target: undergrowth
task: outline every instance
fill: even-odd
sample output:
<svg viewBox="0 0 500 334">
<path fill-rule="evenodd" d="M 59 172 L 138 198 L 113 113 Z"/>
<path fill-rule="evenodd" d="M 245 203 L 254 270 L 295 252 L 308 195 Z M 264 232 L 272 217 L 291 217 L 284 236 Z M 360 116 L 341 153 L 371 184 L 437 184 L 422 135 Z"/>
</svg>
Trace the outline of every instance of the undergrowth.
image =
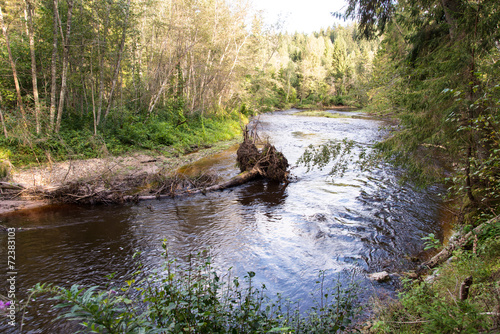
<svg viewBox="0 0 500 334">
<path fill-rule="evenodd" d="M 66 120 L 66 124 L 58 134 L 44 135 L 38 135 L 28 134 L 21 129 L 11 134 L 8 138 L 0 137 L 0 147 L 10 152 L 9 160 L 16 166 L 73 159 L 83 159 L 122 154 L 130 151 L 147 150 L 153 151 L 167 155 L 180 155 L 202 147 L 207 147 L 217 142 L 232 139 L 241 134 L 241 125 L 248 121 L 244 115 L 234 112 L 218 116 L 188 115 L 180 119 L 169 114 L 163 115 L 159 114 L 148 118 L 125 112 L 111 118 L 106 124 L 99 128 L 96 134 L 92 131 L 91 120 L 75 116 Z"/>
<path fill-rule="evenodd" d="M 344 288 L 338 284 L 330 289 L 326 289 L 325 272 L 319 273 L 313 306 L 304 312 L 299 310 L 299 305 L 280 295 L 273 299 L 267 297 L 265 285 L 258 287 L 254 281 L 255 272 L 249 271 L 242 280 L 232 276 L 230 270 L 222 276 L 213 268 L 210 258 L 206 252 L 190 257 L 186 264 L 182 265 L 168 254 L 168 248 L 164 241 L 164 267 L 142 279 L 137 276 L 128 280 L 120 287 L 110 287 L 103 289 L 97 286 L 83 287 L 77 285 L 67 288 L 45 284 L 37 284 L 32 290 L 32 297 L 49 294 L 58 304 L 54 307 L 60 310 L 60 318 L 78 321 L 88 331 L 100 333 L 271 333 L 275 332 L 294 333 L 337 333 L 348 329 L 359 313 L 360 308 L 356 301 L 357 289 L 354 283 Z"/>
<path fill-rule="evenodd" d="M 438 269 L 430 279 L 414 281 L 406 281 L 405 286 L 397 301 L 383 302 L 375 300 L 377 312 L 374 323 L 371 329 L 371 333 L 463 333 L 498 332 L 500 328 L 500 224 L 498 220 L 491 224 L 465 249 L 457 250 L 450 261 Z M 468 276 L 472 277 L 472 284 L 467 298 L 460 298 L 460 289 L 462 284 Z"/>
</svg>

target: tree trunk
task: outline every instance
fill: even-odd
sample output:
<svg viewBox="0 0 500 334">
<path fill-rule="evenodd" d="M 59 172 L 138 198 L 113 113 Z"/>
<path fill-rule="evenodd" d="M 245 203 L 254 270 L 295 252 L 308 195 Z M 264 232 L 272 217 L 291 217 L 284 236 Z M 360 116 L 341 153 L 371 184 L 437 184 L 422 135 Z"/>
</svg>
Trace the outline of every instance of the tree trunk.
<svg viewBox="0 0 500 334">
<path fill-rule="evenodd" d="M 36 134 L 40 134 L 40 120 L 41 110 L 40 106 L 38 89 L 37 78 L 37 71 L 35 51 L 33 22 L 34 7 L 30 0 L 25 0 L 27 9 L 27 15 L 29 38 L 30 51 L 31 59 L 33 92 L 35 107 Z"/>
<path fill-rule="evenodd" d="M 104 27 L 102 45 L 100 40 L 98 40 L 99 67 L 99 93 L 98 100 L 97 121 L 97 125 L 99 125 L 101 118 L 103 101 L 104 93 L 104 71 L 105 73 L 104 64 L 104 56 L 107 51 L 107 38 L 109 23 L 110 6 L 108 2 L 105 2 L 106 6 L 106 17 Z M 97 17 L 97 11 L 96 14 Z"/>
<path fill-rule="evenodd" d="M 259 176 L 261 172 L 257 167 L 249 171 L 246 171 L 234 177 L 230 180 L 226 182 L 219 184 L 214 185 L 209 187 L 191 190 L 184 191 L 177 194 L 158 195 L 134 196 L 124 196 L 123 200 L 127 201 L 134 200 L 149 200 L 165 198 L 170 198 L 174 196 L 190 195 L 202 193 L 204 194 L 208 192 L 223 190 L 231 188 L 248 182 L 254 179 Z"/>
<path fill-rule="evenodd" d="M 149 117 L 153 111 L 159 99 L 165 90 L 170 80 L 170 77 L 175 69 L 179 66 L 182 60 L 193 46 L 197 42 L 194 42 L 194 43 L 185 49 L 183 54 L 180 55 L 176 64 L 170 67 L 167 74 L 164 79 L 157 94 L 156 94 L 151 97 L 148 109 L 148 113 L 147 116 Z"/>
<path fill-rule="evenodd" d="M 55 123 L 56 100 L 57 88 L 57 77 L 56 79 L 57 71 L 57 44 L 58 36 L 57 38 L 58 28 L 58 4 L 57 0 L 53 0 L 54 11 L 53 16 L 53 43 L 51 65 L 51 95 L 50 99 L 49 122 L 49 132 L 52 133 L 54 129 Z"/>
<path fill-rule="evenodd" d="M 454 251 L 466 245 L 470 240 L 473 236 L 479 234 L 487 225 L 497 223 L 500 219 L 500 215 L 480 225 L 475 228 L 471 231 L 455 241 L 451 242 L 443 249 L 437 254 L 429 260 L 421 264 L 420 269 L 422 270 L 427 269 L 431 269 L 441 264 L 445 261 L 452 256 Z"/>
<path fill-rule="evenodd" d="M 65 100 L 65 96 L 67 89 L 67 76 L 69 64 L 69 47 L 71 28 L 71 24 L 73 8 L 73 0 L 68 0 L 68 14 L 66 26 L 66 34 L 64 42 L 63 55 L 63 61 L 62 78 L 60 96 L 56 123 L 55 132 L 58 133 L 60 129 L 61 122 L 63 109 Z"/>
<path fill-rule="evenodd" d="M 8 134 L 3 114 L 2 109 L 3 100 L 1 94 L 0 95 L 0 120 L 2 124 L 3 131 L 6 139 L 7 137 L 8 139 Z"/>
<path fill-rule="evenodd" d="M 16 65 L 13 58 L 10 46 L 10 42 L 7 31 L 7 27 L 5 24 L 1 7 L 0 8 L 0 22 L 5 40 L 10 64 L 12 69 L 15 86 L 16 90 L 18 105 L 20 109 L 24 126 L 27 127 L 26 119 L 26 115 L 22 99 L 20 87 L 17 74 Z"/>
<path fill-rule="evenodd" d="M 454 16 L 458 13 L 459 5 L 456 0 L 441 0 L 441 5 L 442 5 L 445 16 L 446 22 L 448 23 L 449 29 L 450 38 L 453 40 L 455 38 L 457 27 L 457 23 L 456 16 Z"/>
<path fill-rule="evenodd" d="M 121 40 L 120 49 L 118 55 L 117 63 L 115 68 L 113 80 L 112 85 L 108 101 L 108 105 L 104 116 L 105 121 L 107 117 L 111 108 L 113 96 L 118 80 L 120 70 L 121 60 L 122 59 L 125 42 L 129 16 L 130 12 L 130 0 L 128 0 L 127 3 L 126 15 L 125 17 Z"/>
</svg>

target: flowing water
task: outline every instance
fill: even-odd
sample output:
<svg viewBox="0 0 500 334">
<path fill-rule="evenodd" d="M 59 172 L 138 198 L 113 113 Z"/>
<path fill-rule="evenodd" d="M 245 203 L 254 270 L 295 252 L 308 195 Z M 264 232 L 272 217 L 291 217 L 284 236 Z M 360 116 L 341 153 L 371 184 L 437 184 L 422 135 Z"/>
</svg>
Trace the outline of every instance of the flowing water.
<svg viewBox="0 0 500 334">
<path fill-rule="evenodd" d="M 286 186 L 261 180 L 257 180 L 230 190 L 173 199 L 112 206 L 55 206 L 0 218 L 6 227 L 16 227 L 16 286 L 18 298 L 26 298 L 26 290 L 38 282 L 50 282 L 68 287 L 75 283 L 93 285 L 107 283 L 106 275 L 116 273 L 114 281 L 118 282 L 136 269 L 133 253 L 141 251 L 139 258 L 148 269 L 158 267 L 161 262 L 161 240 L 167 239 L 170 250 L 181 259 L 194 252 L 210 249 L 215 266 L 224 271 L 232 266 L 234 275 L 242 277 L 249 271 L 256 272 L 255 281 L 266 284 L 270 296 L 278 292 L 296 299 L 307 299 L 321 270 L 326 270 L 326 281 L 346 280 L 354 268 L 363 287 L 373 286 L 365 276 L 369 272 L 406 270 L 414 266 L 410 259 L 421 254 L 423 247 L 421 237 L 431 233 L 441 236 L 439 186 L 418 192 L 409 185 L 399 185 L 397 170 L 386 165 L 363 173 L 353 167 L 340 178 L 328 176 L 329 168 L 307 172 L 303 166 L 291 170 L 296 180 Z M 349 113 L 344 117 L 330 118 L 294 116 L 291 111 L 262 115 L 260 119 L 260 137 L 266 137 L 294 164 L 309 144 L 318 145 L 332 139 L 349 139 L 367 147 L 381 138 L 385 132 L 379 129 L 384 123 L 373 119 L 352 117 L 356 113 Z M 45 303 L 35 303 L 25 315 L 25 333 L 72 333 L 75 325 L 52 320 L 55 316 Z M 211 169 L 226 179 L 239 174 L 235 164 L 235 148 L 182 170 L 187 173 L 202 169 Z M 7 233 L 0 234 L 0 267 L 7 268 Z M 2 268 L 1 294 L 6 294 L 8 270 Z M 391 283 L 375 283 L 373 287 L 391 292 L 394 288 Z M 0 332 L 13 333 L 18 331 L 1 320 Z"/>
</svg>

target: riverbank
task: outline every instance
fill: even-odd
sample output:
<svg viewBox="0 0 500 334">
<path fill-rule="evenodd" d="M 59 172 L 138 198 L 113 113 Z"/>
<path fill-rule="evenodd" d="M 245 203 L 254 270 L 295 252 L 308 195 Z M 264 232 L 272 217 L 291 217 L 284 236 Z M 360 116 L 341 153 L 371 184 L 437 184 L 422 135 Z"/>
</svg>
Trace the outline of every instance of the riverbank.
<svg viewBox="0 0 500 334">
<path fill-rule="evenodd" d="M 372 300 L 375 314 L 367 327 L 366 333 L 479 333 L 483 332 L 498 333 L 500 328 L 500 215 L 481 223 L 469 233 L 462 232 L 461 236 L 454 240 L 435 257 L 421 266 L 433 268 L 429 276 L 420 279 L 403 281 L 404 286 L 397 299 L 382 300 L 378 297 Z M 434 262 L 439 260 L 444 262 L 437 267 Z"/>
<path fill-rule="evenodd" d="M 111 156 L 104 158 L 98 158 L 78 160 L 69 160 L 60 162 L 43 164 L 36 166 L 14 168 L 11 173 L 10 183 L 14 184 L 20 188 L 18 192 L 12 196 L 3 192 L 0 196 L 0 215 L 8 214 L 15 211 L 32 209 L 50 204 L 50 200 L 42 199 L 33 194 L 38 190 L 47 190 L 60 188 L 66 185 L 77 183 L 91 183 L 98 179 L 108 184 L 118 183 L 127 180 L 131 181 L 139 179 L 143 180 L 152 175 L 171 175 L 181 167 L 203 158 L 223 151 L 237 144 L 242 139 L 236 138 L 231 140 L 219 142 L 210 147 L 200 149 L 184 155 L 167 157 L 152 151 L 138 151 L 118 156 Z"/>
</svg>

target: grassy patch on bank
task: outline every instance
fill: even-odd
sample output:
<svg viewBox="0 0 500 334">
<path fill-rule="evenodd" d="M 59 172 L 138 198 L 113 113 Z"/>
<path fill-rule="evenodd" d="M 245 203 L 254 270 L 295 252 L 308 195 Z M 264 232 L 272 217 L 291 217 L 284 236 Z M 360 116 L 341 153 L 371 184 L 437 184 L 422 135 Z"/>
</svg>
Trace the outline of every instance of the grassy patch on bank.
<svg viewBox="0 0 500 334">
<path fill-rule="evenodd" d="M 190 152 L 199 148 L 209 147 L 217 142 L 230 140 L 241 134 L 241 125 L 248 121 L 246 117 L 237 112 L 233 112 L 219 116 L 204 116 L 199 114 L 179 117 L 158 116 L 150 117 L 143 117 L 128 113 L 116 116 L 97 131 L 97 136 L 93 133 L 91 120 L 74 117 L 68 120 L 60 133 L 56 134 L 39 136 L 13 135 L 8 138 L 0 137 L 0 145 L 6 151 L 10 151 L 9 160 L 16 166 L 55 161 L 60 161 L 70 159 L 84 159 L 102 157 L 110 154 L 117 155 L 132 151 L 143 150 L 149 150 L 169 156 L 175 156 Z"/>
<path fill-rule="evenodd" d="M 348 118 L 351 116 L 346 115 L 342 115 L 338 113 L 334 113 L 326 111 L 320 110 L 305 110 L 307 111 L 302 111 L 294 113 L 293 115 L 296 116 L 320 117 L 333 118 Z"/>
</svg>

